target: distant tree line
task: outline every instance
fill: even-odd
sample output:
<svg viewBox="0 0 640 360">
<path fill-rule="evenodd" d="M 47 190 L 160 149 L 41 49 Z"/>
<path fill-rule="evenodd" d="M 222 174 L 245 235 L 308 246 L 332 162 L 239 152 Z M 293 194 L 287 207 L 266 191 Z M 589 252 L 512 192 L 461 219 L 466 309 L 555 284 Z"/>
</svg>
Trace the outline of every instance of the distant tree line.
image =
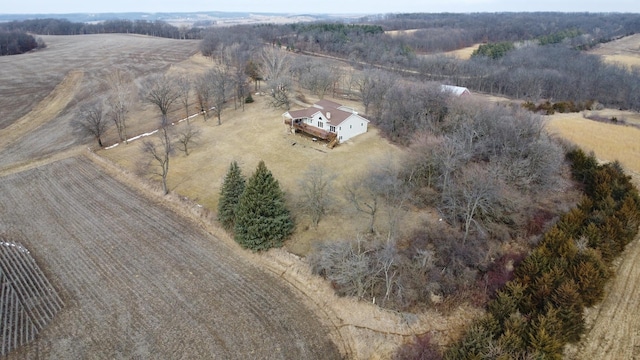
<svg viewBox="0 0 640 360">
<path fill-rule="evenodd" d="M 22 54 L 37 48 L 41 48 L 45 46 L 44 42 L 40 41 L 23 31 L 8 31 L 0 30 L 0 56 Z"/>
<path fill-rule="evenodd" d="M 544 98 L 553 102 L 570 101 L 577 103 L 596 101 L 606 106 L 629 109 L 640 109 L 640 72 L 604 62 L 600 57 L 582 52 L 597 43 L 609 41 L 640 30 L 640 17 L 636 14 L 612 14 L 507 13 L 501 14 L 399 14 L 362 19 L 359 24 L 325 23 L 239 26 L 206 30 L 201 48 L 204 55 L 211 55 L 221 47 L 234 43 L 253 48 L 266 43 L 291 51 L 334 56 L 347 61 L 358 68 L 382 68 L 406 77 L 418 75 L 421 80 L 464 86 L 476 91 L 503 95 L 537 102 Z M 441 55 L 419 56 L 419 54 L 456 49 L 484 42 L 469 61 Z M 383 30 L 418 29 L 414 31 L 390 35 Z M 295 76 L 305 75 L 303 71 Z"/>
<path fill-rule="evenodd" d="M 111 33 L 130 33 L 176 39 L 201 39 L 201 29 L 193 28 L 180 28 L 169 24 L 163 21 L 129 20 L 110 20 L 94 24 L 77 22 L 73 22 L 63 19 L 47 18 L 49 19 L 37 19 L 18 21 L 13 21 L 0 24 L 0 29 L 7 31 L 20 31 L 43 35 L 73 35 L 88 34 Z"/>
<path fill-rule="evenodd" d="M 609 107 L 639 110 L 640 106 L 640 97 L 637 90 L 640 86 L 640 71 L 604 62 L 601 57 L 560 45 L 543 46 L 531 44 L 508 51 L 495 59 L 490 56 L 475 56 L 469 60 L 462 60 L 445 57 L 430 57 L 421 61 L 419 71 L 425 80 L 439 81 L 468 87 L 477 91 L 528 100 L 535 102 L 541 99 L 547 99 L 554 102 L 561 101 L 585 102 L 590 101 L 597 101 Z"/>
<path fill-rule="evenodd" d="M 370 23 L 382 26 L 386 30 L 437 29 L 464 29 L 464 37 L 469 45 L 480 42 L 491 42 L 532 40 L 553 34 L 571 30 L 590 35 L 595 39 L 609 39 L 634 33 L 640 31 L 640 20 L 638 14 L 628 13 L 577 13 L 537 12 L 535 13 L 481 13 L 459 14 L 450 13 L 446 14 L 421 13 L 403 14 L 388 14 L 376 16 L 371 16 L 361 20 L 365 23 Z M 455 38 L 461 39 L 460 34 L 455 34 Z"/>
</svg>

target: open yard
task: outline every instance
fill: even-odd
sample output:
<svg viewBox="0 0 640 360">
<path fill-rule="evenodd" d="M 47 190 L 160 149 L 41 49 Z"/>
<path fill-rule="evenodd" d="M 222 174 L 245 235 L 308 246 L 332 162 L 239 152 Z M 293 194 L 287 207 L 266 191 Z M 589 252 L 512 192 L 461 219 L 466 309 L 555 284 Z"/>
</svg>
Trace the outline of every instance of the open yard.
<svg viewBox="0 0 640 360">
<path fill-rule="evenodd" d="M 317 229 L 309 228 L 310 221 L 304 216 L 297 214 L 298 229 L 286 245 L 293 252 L 304 255 L 314 241 L 343 239 L 354 235 L 367 227 L 367 217 L 356 213 L 352 205 L 345 201 L 343 184 L 363 173 L 371 165 L 398 161 L 402 151 L 381 138 L 375 128 L 370 128 L 369 132 L 329 150 L 322 141 L 316 142 L 306 136 L 288 133 L 281 116 L 284 110 L 271 108 L 267 105 L 265 96 L 254 96 L 255 102 L 246 106 L 244 111 L 240 109 L 234 110 L 232 105 L 223 112 L 222 124 L 218 126 L 215 117 L 203 122 L 202 116 L 191 120 L 191 125 L 200 130 L 202 135 L 188 156 L 178 151 L 172 160 L 168 180 L 170 189 L 197 202 L 212 211 L 216 211 L 222 182 L 231 162 L 236 160 L 247 177 L 252 174 L 260 160 L 264 160 L 286 193 L 295 212 L 295 206 L 301 195 L 299 182 L 310 167 L 322 167 L 328 172 L 335 175 L 332 192 L 335 201 L 328 214 L 320 223 Z M 98 154 L 120 164 L 132 172 L 140 168 L 140 164 L 150 161 L 149 156 L 141 151 L 142 140 L 137 140 L 126 145 L 122 143 L 113 149 L 97 151 Z M 188 124 L 183 122 L 174 126 L 172 130 L 177 131 Z M 357 108 L 357 104 L 349 103 Z"/>
</svg>

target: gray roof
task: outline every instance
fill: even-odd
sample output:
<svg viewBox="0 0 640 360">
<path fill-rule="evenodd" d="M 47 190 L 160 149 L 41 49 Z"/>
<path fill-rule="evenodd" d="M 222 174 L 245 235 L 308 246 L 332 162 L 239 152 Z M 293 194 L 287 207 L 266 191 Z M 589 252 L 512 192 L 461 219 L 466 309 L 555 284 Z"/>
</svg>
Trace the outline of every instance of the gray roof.
<svg viewBox="0 0 640 360">
<path fill-rule="evenodd" d="M 344 106 L 338 103 L 324 99 L 317 102 L 311 107 L 305 109 L 289 111 L 284 114 L 294 119 L 312 118 L 316 113 L 320 112 L 322 115 L 331 126 L 338 126 L 352 115 L 357 115 L 356 111 L 346 111 Z M 367 122 L 369 121 L 363 118 Z"/>
</svg>

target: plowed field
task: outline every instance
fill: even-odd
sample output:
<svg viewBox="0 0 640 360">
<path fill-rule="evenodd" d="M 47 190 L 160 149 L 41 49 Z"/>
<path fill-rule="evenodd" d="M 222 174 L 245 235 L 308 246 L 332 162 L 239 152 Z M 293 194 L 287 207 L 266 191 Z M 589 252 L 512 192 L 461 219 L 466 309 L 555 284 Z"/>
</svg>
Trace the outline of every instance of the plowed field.
<svg viewBox="0 0 640 360">
<path fill-rule="evenodd" d="M 110 177 L 83 155 L 0 177 L 0 232 L 16 237 L 32 251 L 67 304 L 51 325 L 40 334 L 40 339 L 8 357 L 72 359 L 89 358 L 177 358 L 326 359 L 339 358 L 340 354 L 327 335 L 329 331 L 304 304 L 301 297 L 280 279 L 246 261 L 229 245 L 211 236 L 195 223 L 140 195 L 132 189 Z"/>
<path fill-rule="evenodd" d="M 162 73 L 193 57 L 198 48 L 198 41 L 181 41 L 133 35 L 45 36 L 46 49 L 18 56 L 0 57 L 0 231 L 0 235 L 26 246 L 63 299 L 65 306 L 31 344 L 10 354 L 7 359 L 179 359 L 333 359 L 342 357 L 329 333 L 333 330 L 318 318 L 301 292 L 251 260 L 247 254 L 232 243 L 219 240 L 192 219 L 181 215 L 163 201 L 131 187 L 84 155 L 87 143 L 72 132 L 71 121 L 81 115 L 78 108 L 89 101 L 105 97 L 104 78 L 111 72 L 121 68 L 137 79 L 154 72 Z M 132 134 L 156 120 L 137 107 L 130 120 Z"/>
</svg>

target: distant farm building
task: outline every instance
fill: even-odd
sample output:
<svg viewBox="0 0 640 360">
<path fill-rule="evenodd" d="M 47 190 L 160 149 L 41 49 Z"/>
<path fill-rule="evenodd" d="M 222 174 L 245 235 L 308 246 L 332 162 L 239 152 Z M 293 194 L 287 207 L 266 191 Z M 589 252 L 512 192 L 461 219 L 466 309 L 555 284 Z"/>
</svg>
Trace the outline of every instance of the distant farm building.
<svg viewBox="0 0 640 360">
<path fill-rule="evenodd" d="M 465 87 L 454 86 L 450 85 L 441 85 L 441 90 L 444 92 L 448 92 L 455 96 L 465 96 L 470 95 L 470 91 Z"/>
<path fill-rule="evenodd" d="M 38 333 L 52 320 L 54 316 L 62 307 L 63 303 L 34 260 L 27 249 L 17 243 L 5 242 L 0 239 L 0 357 L 4 357 L 11 351 L 32 341 Z"/>
<path fill-rule="evenodd" d="M 291 131 L 295 132 L 299 131 L 310 135 L 314 137 L 328 141 L 328 147 L 332 148 L 337 144 L 344 142 L 356 136 L 367 132 L 369 120 L 361 116 L 353 109 L 332 101 L 326 100 L 320 100 L 311 107 L 304 109 L 285 112 L 282 116 L 285 124 L 289 126 Z"/>
</svg>

